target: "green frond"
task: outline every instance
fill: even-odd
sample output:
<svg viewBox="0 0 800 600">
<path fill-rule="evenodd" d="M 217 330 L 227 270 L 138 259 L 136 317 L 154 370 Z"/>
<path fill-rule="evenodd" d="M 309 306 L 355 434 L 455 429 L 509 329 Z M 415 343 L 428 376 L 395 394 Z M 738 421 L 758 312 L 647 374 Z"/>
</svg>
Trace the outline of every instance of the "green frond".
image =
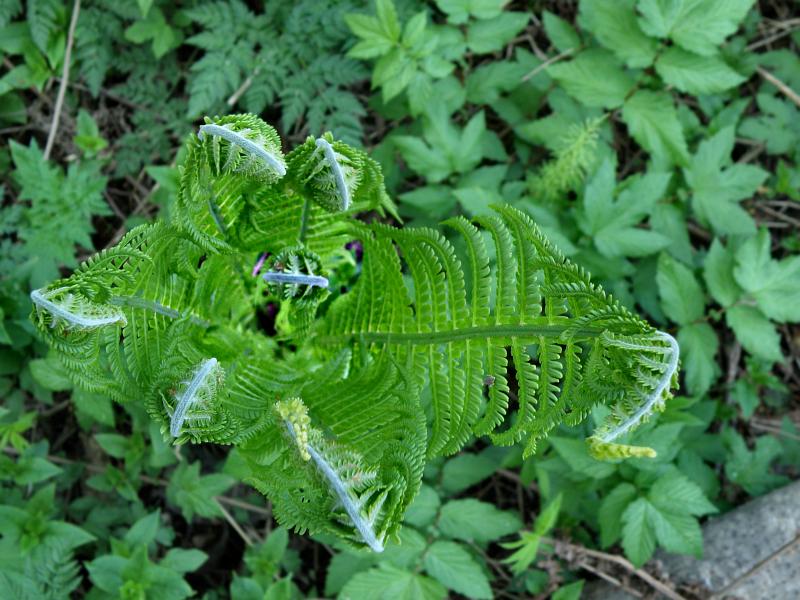
<svg viewBox="0 0 800 600">
<path fill-rule="evenodd" d="M 250 114 L 206 120 L 201 137 L 190 140 L 172 219 L 132 229 L 116 246 L 87 260 L 70 276 L 32 293 L 32 321 L 79 388 L 142 404 L 170 443 L 207 442 L 236 445 L 250 471 L 245 479 L 271 499 L 278 521 L 297 530 L 333 533 L 355 546 L 380 551 L 398 532 L 404 514 L 419 489 L 426 456 L 455 453 L 475 435 L 486 435 L 497 444 L 524 443 L 525 457 L 559 423 L 578 424 L 598 402 L 610 406 L 609 416 L 589 440 L 591 452 L 609 458 L 650 455 L 651 451 L 617 442 L 664 405 L 676 381 L 678 349 L 674 339 L 631 314 L 553 247 L 525 214 L 504 205 L 472 222 L 457 216 L 442 225 L 465 242 L 456 248 L 439 230 L 361 224 L 352 217 L 363 211 L 393 210 L 377 163 L 329 135 L 309 140 L 284 158 L 275 130 Z M 328 279 L 346 242 L 361 242 L 365 253 L 356 284 L 328 304 Z M 279 339 L 266 337 L 257 327 L 257 311 L 268 299 L 280 302 Z M 431 398 L 432 420 L 428 429 L 421 398 Z"/>
</svg>

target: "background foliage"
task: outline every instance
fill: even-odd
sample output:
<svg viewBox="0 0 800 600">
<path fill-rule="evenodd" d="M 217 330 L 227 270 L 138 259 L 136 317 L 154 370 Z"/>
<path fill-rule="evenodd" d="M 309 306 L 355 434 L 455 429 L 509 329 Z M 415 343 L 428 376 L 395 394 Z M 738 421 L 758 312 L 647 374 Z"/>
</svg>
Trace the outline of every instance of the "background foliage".
<svg viewBox="0 0 800 600">
<path fill-rule="evenodd" d="M 579 597 L 583 580 L 599 569 L 622 578 L 621 569 L 585 548 L 626 556 L 634 566 L 646 563 L 656 549 L 699 555 L 702 551 L 701 520 L 784 484 L 799 474 L 800 436 L 796 423 L 800 385 L 800 96 L 798 3 L 788 1 L 635 0 L 567 2 L 471 0 L 209 2 L 6 0 L 0 1 L 0 130 L 7 141 L 0 150 L 0 386 L 5 400 L 0 410 L 0 566 L 1 597 L 171 598 L 420 597 Z M 428 467 L 422 492 L 407 515 L 400 544 L 377 556 L 346 551 L 332 539 L 299 537 L 274 526 L 265 500 L 236 482 L 237 456 L 218 446 L 170 448 L 141 408 L 73 389 L 30 326 L 28 292 L 69 271 L 92 252 L 114 244 L 131 226 L 171 210 L 183 143 L 202 114 L 256 111 L 293 144 L 325 130 L 368 151 L 381 163 L 404 222 L 428 225 L 455 214 L 483 215 L 491 202 L 506 201 L 531 215 L 564 252 L 628 306 L 677 336 L 683 352 L 682 393 L 638 436 L 658 450 L 658 458 L 602 463 L 588 457 L 582 439 L 592 427 L 562 428 L 525 461 L 519 448 L 487 448 L 479 439 L 469 450 Z M 63 107 L 57 101 L 68 53 L 70 68 Z M 274 332 L 274 316 L 266 312 L 262 326 Z"/>
</svg>

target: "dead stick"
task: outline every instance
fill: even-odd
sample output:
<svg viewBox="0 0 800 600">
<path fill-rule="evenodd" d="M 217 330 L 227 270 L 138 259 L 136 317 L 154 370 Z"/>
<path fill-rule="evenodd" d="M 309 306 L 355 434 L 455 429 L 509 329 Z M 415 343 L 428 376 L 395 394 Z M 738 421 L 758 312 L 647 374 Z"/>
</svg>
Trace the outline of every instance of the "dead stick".
<svg viewBox="0 0 800 600">
<path fill-rule="evenodd" d="M 53 118 L 46 143 L 44 154 L 44 159 L 48 160 L 52 150 L 58 128 L 66 90 L 69 78 L 72 46 L 74 41 L 74 36 L 80 10 L 80 0 L 75 0 L 69 27 L 62 74 L 55 106 Z"/>
</svg>

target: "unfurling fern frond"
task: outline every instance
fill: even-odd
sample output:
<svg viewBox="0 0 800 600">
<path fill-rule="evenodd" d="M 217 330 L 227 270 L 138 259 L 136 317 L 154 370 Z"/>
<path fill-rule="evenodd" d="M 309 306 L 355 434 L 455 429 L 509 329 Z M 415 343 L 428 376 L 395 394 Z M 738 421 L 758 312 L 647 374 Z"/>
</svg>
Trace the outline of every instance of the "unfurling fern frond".
<svg viewBox="0 0 800 600">
<path fill-rule="evenodd" d="M 505 205 L 471 223 L 461 216 L 443 223 L 449 232 L 463 239 L 459 252 L 439 231 L 362 224 L 352 219 L 356 212 L 391 209 L 378 165 L 363 153 L 325 135 L 310 139 L 283 158 L 275 131 L 251 114 L 209 119 L 189 145 L 172 219 L 133 229 L 114 247 L 91 258 L 70 276 L 32 294 L 32 320 L 78 387 L 126 402 L 140 402 L 172 443 L 208 441 L 236 445 L 249 470 L 246 480 L 271 499 L 278 521 L 297 530 L 333 533 L 354 545 L 378 551 L 398 532 L 405 511 L 419 489 L 426 455 L 457 452 L 473 435 L 487 435 L 498 445 L 525 441 L 525 456 L 558 424 L 578 424 L 596 403 L 610 406 L 610 416 L 588 441 L 595 455 L 616 458 L 653 453 L 620 443 L 627 433 L 664 405 L 676 376 L 679 349 L 671 337 L 650 327 L 608 296 L 545 239 L 526 215 Z M 328 304 L 328 279 L 344 244 L 360 239 L 365 255 L 357 284 Z M 290 327 L 279 341 L 258 331 L 257 311 L 269 298 L 278 301 Z M 429 433 L 421 398 L 429 396 L 433 413 Z M 287 337 L 293 346 L 278 346 Z"/>
<path fill-rule="evenodd" d="M 456 452 L 474 433 L 489 435 L 496 444 L 513 444 L 526 439 L 525 457 L 535 452 L 536 442 L 562 421 L 578 423 L 596 403 L 612 405 L 612 415 L 593 437 L 591 447 L 597 454 L 664 405 L 677 369 L 677 346 L 627 310 L 590 281 L 588 274 L 565 259 L 542 235 L 526 215 L 507 206 L 497 206 L 495 216 L 478 218 L 474 224 L 459 216 L 444 223 L 463 237 L 471 287 L 466 289 L 464 266 L 452 245 L 439 233 L 430 229 L 358 228 L 355 232 L 364 245 L 365 258 L 362 276 L 354 291 L 336 300 L 319 330 L 319 343 L 335 347 L 354 344 L 374 353 L 389 353 L 399 363 L 426 374 L 435 411 L 428 451 L 431 455 Z M 513 363 L 518 403 L 516 415 L 509 415 L 509 363 Z M 495 272 L 491 272 L 483 230 L 493 243 L 497 260 Z M 404 266 L 413 280 L 413 295 L 408 291 L 402 278 Z M 484 381 L 488 375 L 493 383 L 484 397 Z"/>
</svg>

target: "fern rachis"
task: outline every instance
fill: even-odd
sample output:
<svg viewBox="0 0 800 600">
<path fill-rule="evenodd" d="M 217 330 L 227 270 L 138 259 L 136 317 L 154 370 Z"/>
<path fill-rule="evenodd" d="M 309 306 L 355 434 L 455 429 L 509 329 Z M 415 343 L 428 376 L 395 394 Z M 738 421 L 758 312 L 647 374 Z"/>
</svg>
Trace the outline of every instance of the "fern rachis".
<svg viewBox="0 0 800 600">
<path fill-rule="evenodd" d="M 352 214 L 391 208 L 378 166 L 363 153 L 327 135 L 309 139 L 284 157 L 275 130 L 250 114 L 209 119 L 189 145 L 173 218 L 133 230 L 115 247 L 92 258 L 69 277 L 32 294 L 34 323 L 57 352 L 77 386 L 127 402 L 140 402 L 175 443 L 211 441 L 236 445 L 250 472 L 246 480 L 272 499 L 278 520 L 301 531 L 326 531 L 378 552 L 397 532 L 406 509 L 419 489 L 426 456 L 456 452 L 475 435 L 487 435 L 497 444 L 525 443 L 525 455 L 559 423 L 578 424 L 596 403 L 611 406 L 610 416 L 588 441 L 594 454 L 615 458 L 653 453 L 615 442 L 664 405 L 676 376 L 678 349 L 672 337 L 656 331 L 608 296 L 544 238 L 526 215 L 505 205 L 471 222 L 460 216 L 443 223 L 450 233 L 463 239 L 459 250 L 437 230 L 362 224 Z M 332 299 L 330 286 L 343 245 L 358 241 L 364 246 L 361 271 L 355 286 Z M 257 331 L 255 313 L 269 298 L 281 303 L 278 341 Z M 427 428 L 421 398 L 430 394 L 434 417 Z M 518 397 L 516 413 L 509 414 L 511 392 Z M 291 340 L 296 352 L 279 347 L 279 340 Z"/>
</svg>

